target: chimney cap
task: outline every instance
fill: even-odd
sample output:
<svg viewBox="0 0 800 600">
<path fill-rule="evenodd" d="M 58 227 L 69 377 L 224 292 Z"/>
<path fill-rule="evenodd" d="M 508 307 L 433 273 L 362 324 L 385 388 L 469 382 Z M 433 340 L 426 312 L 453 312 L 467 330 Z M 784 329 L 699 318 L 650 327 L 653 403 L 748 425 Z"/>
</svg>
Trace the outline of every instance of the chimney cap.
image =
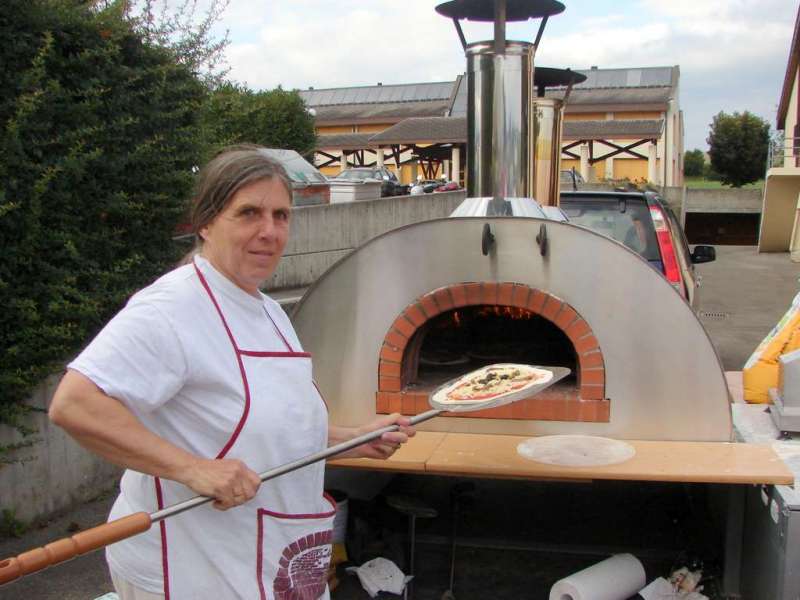
<svg viewBox="0 0 800 600">
<path fill-rule="evenodd" d="M 493 22 L 495 18 L 494 5 L 494 0 L 450 0 L 435 7 L 436 12 L 446 17 L 454 19 L 465 19 L 473 21 L 484 21 Z M 506 0 L 506 22 L 521 21 L 552 16 L 565 11 L 565 5 L 556 0 Z"/>
</svg>

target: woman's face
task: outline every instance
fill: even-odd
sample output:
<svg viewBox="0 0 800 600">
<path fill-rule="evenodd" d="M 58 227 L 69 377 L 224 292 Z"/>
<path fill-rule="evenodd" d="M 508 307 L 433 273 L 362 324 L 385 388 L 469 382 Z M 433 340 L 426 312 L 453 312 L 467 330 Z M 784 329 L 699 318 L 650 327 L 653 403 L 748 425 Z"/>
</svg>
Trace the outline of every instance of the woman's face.
<svg viewBox="0 0 800 600">
<path fill-rule="evenodd" d="M 202 255 L 206 257 L 216 269 L 225 275 L 238 286 L 250 294 L 257 295 L 259 285 L 273 273 L 282 255 L 288 238 L 291 207 L 291 198 L 277 176 L 251 183 L 241 188 L 232 198 L 226 207 L 207 225 L 200 229 L 199 233 L 203 240 Z"/>
</svg>

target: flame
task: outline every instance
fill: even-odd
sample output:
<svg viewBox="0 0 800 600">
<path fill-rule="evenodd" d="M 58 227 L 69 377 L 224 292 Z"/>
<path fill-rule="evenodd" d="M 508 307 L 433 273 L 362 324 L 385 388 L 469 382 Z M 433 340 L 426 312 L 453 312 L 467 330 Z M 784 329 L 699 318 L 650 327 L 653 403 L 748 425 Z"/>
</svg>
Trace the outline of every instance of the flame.
<svg viewBox="0 0 800 600">
<path fill-rule="evenodd" d="M 495 317 L 513 320 L 530 320 L 538 315 L 528 310 L 521 308 L 509 306 L 489 305 L 468 307 L 467 317 L 471 316 L 480 318 Z M 460 310 L 454 310 L 449 316 L 448 320 L 440 320 L 435 327 L 439 328 L 459 328 L 465 325 L 465 314 Z"/>
<path fill-rule="evenodd" d="M 493 316 L 509 318 L 513 320 L 529 320 L 536 316 L 532 312 L 522 308 L 507 306 L 500 306 L 495 305 L 491 306 L 483 306 L 477 313 L 477 315 L 482 317 Z"/>
</svg>

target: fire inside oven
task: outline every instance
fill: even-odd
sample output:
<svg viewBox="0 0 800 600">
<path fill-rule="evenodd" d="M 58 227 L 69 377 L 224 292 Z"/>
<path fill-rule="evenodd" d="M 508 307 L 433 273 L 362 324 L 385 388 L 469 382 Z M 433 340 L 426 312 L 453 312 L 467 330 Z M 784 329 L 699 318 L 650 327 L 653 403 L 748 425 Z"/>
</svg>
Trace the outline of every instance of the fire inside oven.
<svg viewBox="0 0 800 600">
<path fill-rule="evenodd" d="M 404 379 L 408 389 L 415 388 L 431 390 L 454 377 L 489 364 L 506 362 L 548 366 L 561 366 L 570 368 L 573 374 L 546 392 L 555 396 L 577 398 L 577 356 L 571 341 L 561 329 L 547 319 L 531 311 L 518 307 L 490 305 L 476 305 L 457 308 L 436 316 L 417 331 L 407 347 L 408 356 L 404 360 Z"/>
</svg>

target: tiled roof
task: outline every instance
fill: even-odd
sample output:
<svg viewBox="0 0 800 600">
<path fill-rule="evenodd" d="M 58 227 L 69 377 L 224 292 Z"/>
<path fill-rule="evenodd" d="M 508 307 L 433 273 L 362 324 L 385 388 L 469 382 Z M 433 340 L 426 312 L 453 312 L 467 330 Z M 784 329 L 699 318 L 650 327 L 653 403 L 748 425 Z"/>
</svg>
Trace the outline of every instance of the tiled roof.
<svg viewBox="0 0 800 600">
<path fill-rule="evenodd" d="M 656 138 L 662 134 L 664 120 L 619 120 L 564 121 L 563 140 L 593 139 L 597 140 L 604 139 L 635 138 L 644 139 L 649 137 Z"/>
<path fill-rule="evenodd" d="M 392 85 L 359 86 L 314 90 L 316 89 L 303 90 L 298 92 L 308 106 L 312 107 L 365 104 L 431 101 L 442 100 L 448 100 L 452 92 L 454 81 L 441 82 Z"/>
<path fill-rule="evenodd" d="M 382 144 L 435 143 L 462 143 L 466 141 L 467 131 L 466 118 L 435 117 L 427 118 L 408 118 L 377 134 L 373 135 L 370 141 L 373 145 Z"/>
<path fill-rule="evenodd" d="M 343 122 L 349 123 L 368 122 L 396 122 L 409 117 L 432 116 L 443 116 L 449 104 L 449 98 L 442 100 L 419 102 L 403 102 L 364 104 L 334 105 L 313 107 L 316 112 L 315 122 L 318 126 L 327 124 Z"/>
<path fill-rule="evenodd" d="M 373 134 L 369 133 L 345 133 L 343 134 L 336 134 L 318 135 L 316 147 L 319 149 L 342 149 L 346 150 L 357 149 L 361 149 L 370 147 L 370 139 Z"/>
<path fill-rule="evenodd" d="M 655 67 L 633 68 L 576 70 L 587 77 L 586 81 L 577 85 L 575 89 L 598 88 L 665 87 L 675 87 L 679 76 L 679 69 L 676 65 L 667 67 Z"/>
<path fill-rule="evenodd" d="M 586 89 L 582 86 L 576 86 L 572 91 L 568 99 L 567 106 L 592 104 L 596 105 L 653 104 L 663 105 L 667 103 L 672 94 L 672 87 L 620 88 L 608 88 Z M 545 92 L 547 97 L 563 98 L 565 90 L 560 89 Z"/>
</svg>

